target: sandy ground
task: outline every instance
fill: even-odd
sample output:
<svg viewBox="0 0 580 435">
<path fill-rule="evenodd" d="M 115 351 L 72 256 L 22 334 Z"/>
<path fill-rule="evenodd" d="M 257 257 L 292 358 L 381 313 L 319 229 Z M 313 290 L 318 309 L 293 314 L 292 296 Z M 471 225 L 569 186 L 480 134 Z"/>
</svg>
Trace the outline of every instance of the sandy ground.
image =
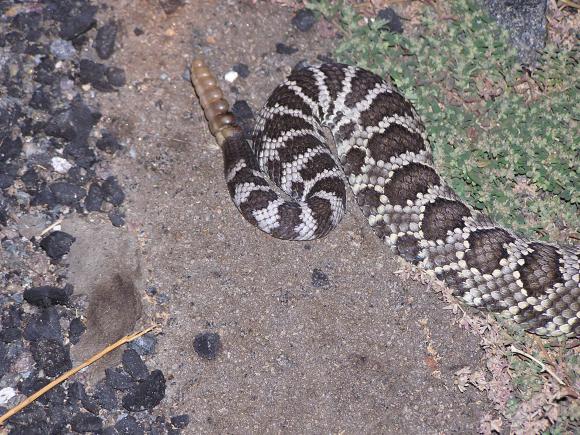
<svg viewBox="0 0 580 435">
<path fill-rule="evenodd" d="M 152 363 L 163 370 L 168 381 L 166 397 L 160 406 L 165 413 L 190 413 L 189 433 L 475 433 L 482 417 L 491 407 L 485 396 L 472 388 L 461 394 L 454 384 L 454 372 L 468 365 L 475 369 L 483 365 L 477 339 L 454 324 L 454 316 L 427 286 L 396 273 L 402 266 L 373 235 L 352 200 L 345 221 L 325 239 L 309 243 L 287 243 L 270 238 L 245 222 L 232 204 L 223 181 L 221 154 L 208 130 L 189 83 L 181 77 L 195 50 L 201 50 L 220 79 L 238 61 L 249 65 L 250 76 L 225 87 L 231 101 L 244 98 L 256 111 L 268 94 L 301 58 L 312 62 L 333 48 L 322 23 L 305 34 L 291 26 L 292 11 L 268 4 L 228 1 L 188 2 L 171 15 L 164 14 L 156 0 L 111 1 L 105 14 L 120 20 L 124 29 L 112 61 L 125 68 L 128 85 L 118 93 L 97 95 L 106 123 L 125 144 L 128 152 L 113 162 L 114 172 L 127 193 L 125 229 L 99 233 L 99 221 L 68 227 L 76 237 L 98 239 L 111 248 L 92 251 L 90 268 L 110 277 L 116 274 L 138 285 L 126 298 L 109 297 L 110 305 L 115 307 L 112 318 L 141 316 L 143 325 L 155 316 L 164 323 Z M 202 360 L 193 349 L 193 336 L 207 331 L 220 333 L 223 348 L 215 360 Z M 151 307 L 144 296 L 144 286 L 152 286 L 169 297 L 164 305 Z M 290 56 L 275 53 L 277 41 L 301 49 Z M 87 265 L 71 252 L 71 276 Z M 314 268 L 327 275 L 329 281 L 313 285 Z M 132 299 L 135 292 L 144 298 L 143 308 Z M 117 240 L 125 240 L 124 248 L 114 248 Z M 145 33 L 135 35 L 136 26 Z"/>
</svg>

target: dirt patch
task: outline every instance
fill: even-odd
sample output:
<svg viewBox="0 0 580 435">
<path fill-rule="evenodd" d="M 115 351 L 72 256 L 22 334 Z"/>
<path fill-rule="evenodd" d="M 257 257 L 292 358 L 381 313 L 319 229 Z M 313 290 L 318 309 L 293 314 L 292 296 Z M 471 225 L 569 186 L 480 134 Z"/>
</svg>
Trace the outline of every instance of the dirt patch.
<svg viewBox="0 0 580 435">
<path fill-rule="evenodd" d="M 103 219 L 88 220 L 76 217 L 65 221 L 63 229 L 75 237 L 68 259 L 69 265 L 68 269 L 69 281 L 75 288 L 75 296 L 85 298 L 87 307 L 86 320 L 87 333 L 82 335 L 79 343 L 71 349 L 73 360 L 79 363 L 93 355 L 96 349 L 101 349 L 134 331 L 143 313 L 142 301 L 144 296 L 140 264 L 140 257 L 136 241 L 126 230 L 113 227 Z M 89 368 L 87 372 L 94 380 L 104 376 L 104 368 L 116 365 L 120 360 L 121 348 Z"/>
<path fill-rule="evenodd" d="M 291 26 L 292 11 L 270 5 L 223 2 L 188 3 L 167 16 L 155 2 L 131 2 L 110 2 L 112 14 L 124 24 L 125 32 L 114 60 L 125 65 L 129 86 L 100 100 L 111 125 L 119 126 L 129 153 L 114 162 L 117 178 L 127 189 L 127 224 L 139 236 L 147 282 L 167 295 L 170 315 L 164 327 L 153 362 L 167 374 L 167 396 L 160 406 L 165 411 L 174 410 L 191 415 L 190 432 L 284 432 L 359 431 L 391 433 L 476 432 L 481 418 L 491 407 L 484 395 L 471 389 L 461 394 L 454 383 L 454 373 L 464 367 L 483 368 L 477 339 L 461 329 L 436 295 L 418 282 L 402 279 L 397 272 L 401 266 L 369 230 L 352 199 L 344 222 L 325 239 L 310 243 L 286 243 L 269 238 L 244 222 L 229 199 L 222 176 L 221 155 L 207 128 L 189 83 L 182 77 L 194 51 L 202 52 L 221 80 L 238 62 L 249 66 L 250 75 L 224 87 L 230 101 L 247 100 L 255 111 L 275 86 L 303 59 L 313 62 L 331 50 L 333 41 L 320 25 L 305 34 Z M 200 358 L 194 351 L 193 338 L 201 332 L 215 332 L 221 335 L 222 350 L 213 361 Z M 299 49 L 292 55 L 276 54 L 276 42 Z"/>
</svg>

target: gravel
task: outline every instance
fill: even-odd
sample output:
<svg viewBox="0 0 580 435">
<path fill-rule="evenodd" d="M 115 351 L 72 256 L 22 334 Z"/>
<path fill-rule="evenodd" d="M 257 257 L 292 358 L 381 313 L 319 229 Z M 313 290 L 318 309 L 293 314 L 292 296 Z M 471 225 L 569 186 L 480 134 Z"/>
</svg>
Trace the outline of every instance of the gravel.
<svg viewBox="0 0 580 435">
<path fill-rule="evenodd" d="M 86 332 L 87 301 L 68 284 L 66 257 L 76 238 L 56 227 L 39 237 L 48 225 L 71 214 L 107 213 L 112 225 L 124 225 L 124 190 L 121 182 L 111 175 L 110 162 L 125 150 L 122 141 L 103 125 L 104 117 L 98 108 L 101 92 L 115 92 L 126 84 L 125 69 L 112 63 L 119 35 L 124 32 L 121 22 L 114 18 L 114 9 L 101 9 L 89 0 L 47 0 L 37 4 L 10 0 L 0 3 L 0 160 L 0 223 L 2 227 L 0 277 L 0 415 L 72 367 L 71 350 Z M 5 429 L 10 434 L 81 433 L 178 433 L 163 418 L 132 410 L 152 410 L 165 398 L 165 377 L 161 371 L 148 369 L 141 355 L 147 358 L 155 352 L 156 337 L 145 337 L 132 349 L 125 349 L 122 364 L 107 368 L 105 378 L 95 385 L 84 381 L 82 376 L 68 380 L 10 418 Z M 24 216 L 27 222 L 39 222 L 40 226 L 23 231 Z M 180 2 L 169 1 L 164 7 L 178 9 Z M 4 14 L 6 10 L 18 11 L 14 14 Z"/>
</svg>

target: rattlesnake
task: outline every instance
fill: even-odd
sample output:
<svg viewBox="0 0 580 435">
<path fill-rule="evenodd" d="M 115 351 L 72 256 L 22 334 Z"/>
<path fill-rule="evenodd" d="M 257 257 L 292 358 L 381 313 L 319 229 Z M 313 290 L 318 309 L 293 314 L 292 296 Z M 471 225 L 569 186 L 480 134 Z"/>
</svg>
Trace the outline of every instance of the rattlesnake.
<svg viewBox="0 0 580 435">
<path fill-rule="evenodd" d="M 336 63 L 307 67 L 294 72 L 274 90 L 258 116 L 252 144 L 248 142 L 232 114 L 215 78 L 201 60 L 194 60 L 191 70 L 192 82 L 209 123 L 210 128 L 223 150 L 226 183 L 233 201 L 245 219 L 263 231 L 277 238 L 291 240 L 310 240 L 322 237 L 338 225 L 345 211 L 346 193 L 344 179 L 348 180 L 357 201 L 374 232 L 396 253 L 417 266 L 433 273 L 453 290 L 453 294 L 468 305 L 503 313 L 532 332 L 547 336 L 580 337 L 580 246 L 566 247 L 526 239 L 500 226 L 462 201 L 437 173 L 423 123 L 412 105 L 391 83 L 364 69 Z M 326 146 L 325 129 L 330 130 L 335 140 L 338 158 Z"/>
</svg>

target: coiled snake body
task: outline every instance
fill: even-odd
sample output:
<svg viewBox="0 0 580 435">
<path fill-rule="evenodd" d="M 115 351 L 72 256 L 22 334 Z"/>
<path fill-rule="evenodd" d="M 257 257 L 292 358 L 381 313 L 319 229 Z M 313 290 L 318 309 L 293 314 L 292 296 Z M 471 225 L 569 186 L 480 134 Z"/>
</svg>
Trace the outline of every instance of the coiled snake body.
<svg viewBox="0 0 580 435">
<path fill-rule="evenodd" d="M 417 266 L 432 272 L 452 289 L 455 296 L 472 306 L 502 312 L 531 331 L 540 335 L 580 337 L 580 247 L 563 247 L 525 239 L 495 224 L 487 217 L 463 202 L 437 173 L 423 124 L 414 108 L 391 83 L 366 70 L 342 64 L 326 64 L 295 71 L 274 90 L 258 117 L 252 144 L 248 143 L 231 113 L 215 78 L 200 59 L 192 64 L 192 81 L 213 133 L 222 147 L 227 185 L 233 201 L 246 220 L 274 237 L 290 240 L 308 240 L 323 237 L 339 223 L 345 211 L 346 195 L 344 177 L 348 180 L 358 203 L 375 233 L 396 253 Z M 324 128 L 330 130 L 335 140 L 338 158 L 333 155 L 326 144 Z"/>
</svg>

